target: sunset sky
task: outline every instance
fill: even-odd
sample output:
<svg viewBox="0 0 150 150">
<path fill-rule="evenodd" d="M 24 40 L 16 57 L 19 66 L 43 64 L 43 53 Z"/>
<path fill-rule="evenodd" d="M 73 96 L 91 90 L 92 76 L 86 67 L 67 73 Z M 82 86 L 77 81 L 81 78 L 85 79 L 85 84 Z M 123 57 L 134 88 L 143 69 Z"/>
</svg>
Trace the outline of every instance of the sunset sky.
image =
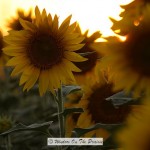
<svg viewBox="0 0 150 150">
<path fill-rule="evenodd" d="M 44 8 L 50 13 L 53 15 L 57 13 L 60 19 L 60 22 L 64 19 L 69 15 L 72 14 L 72 22 L 74 21 L 78 21 L 83 31 L 84 31 L 89 28 L 89 34 L 93 33 L 95 31 L 100 30 L 103 35 L 105 36 L 112 35 L 113 33 L 110 28 L 112 24 L 108 17 L 110 16 L 119 19 L 119 13 L 122 11 L 119 5 L 124 4 L 131 2 L 131 0 L 4 0 L 0 0 L 0 27 L 5 35 L 6 33 L 7 35 L 7 30 L 5 27 L 8 18 L 9 20 L 11 16 L 15 16 L 16 12 L 15 12 L 17 8 L 24 8 L 27 12 L 30 8 L 34 8 L 37 4 L 41 10 Z"/>
</svg>

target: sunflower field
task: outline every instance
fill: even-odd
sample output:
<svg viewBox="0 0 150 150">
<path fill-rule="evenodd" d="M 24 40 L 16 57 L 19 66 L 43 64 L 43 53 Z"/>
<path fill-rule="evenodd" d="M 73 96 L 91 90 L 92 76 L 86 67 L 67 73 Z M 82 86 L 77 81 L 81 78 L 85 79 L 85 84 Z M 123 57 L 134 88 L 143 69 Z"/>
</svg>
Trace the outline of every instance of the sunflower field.
<svg viewBox="0 0 150 150">
<path fill-rule="evenodd" d="M 150 99 L 150 22 L 150 0 L 135 0 L 125 5 L 120 6 L 123 10 L 119 15 L 122 19 L 109 18 L 113 24 L 111 28 L 114 32 L 114 36 L 108 36 L 104 37 L 100 31 L 95 31 L 89 37 L 89 28 L 83 33 L 79 22 L 76 21 L 71 24 L 72 15 L 67 16 L 61 23 L 57 14 L 53 15 L 44 9 L 41 11 L 37 5 L 34 9 L 29 9 L 27 14 L 24 9 L 17 8 L 16 12 L 16 17 L 9 20 L 6 25 L 8 28 L 7 35 L 3 35 L 3 28 L 0 29 L 0 150 L 98 150 L 150 150 Z M 47 145 L 47 138 L 103 138 L 103 145 L 88 146 L 62 145 Z M 103 41 L 98 41 L 99 38 L 103 38 Z M 124 40 L 120 39 L 123 35 Z"/>
</svg>

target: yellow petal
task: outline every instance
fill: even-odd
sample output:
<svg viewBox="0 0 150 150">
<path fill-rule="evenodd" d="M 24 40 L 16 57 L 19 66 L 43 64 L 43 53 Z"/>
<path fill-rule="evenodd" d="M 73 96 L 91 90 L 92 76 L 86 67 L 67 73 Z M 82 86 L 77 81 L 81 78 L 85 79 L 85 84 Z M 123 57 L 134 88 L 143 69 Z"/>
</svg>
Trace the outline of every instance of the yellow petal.
<svg viewBox="0 0 150 150">
<path fill-rule="evenodd" d="M 27 65 L 24 69 L 24 70 L 21 76 L 19 84 L 20 85 L 24 84 L 31 76 L 32 73 L 34 69 L 34 66 L 30 65 Z"/>
<path fill-rule="evenodd" d="M 81 72 L 81 70 L 73 64 L 73 63 L 66 59 L 63 59 L 62 64 L 63 62 L 64 66 L 67 66 L 65 67 L 75 72 Z"/>
<path fill-rule="evenodd" d="M 52 68 L 52 70 L 54 81 L 55 85 L 54 83 L 54 88 L 58 89 L 59 87 L 60 89 L 60 85 L 62 77 L 62 76 L 60 72 L 59 67 L 60 66 L 56 65 Z"/>
<path fill-rule="evenodd" d="M 55 34 L 58 30 L 58 18 L 56 14 L 54 17 L 54 19 L 52 25 L 52 30 Z"/>
<path fill-rule="evenodd" d="M 33 70 L 31 74 L 30 73 L 30 77 L 26 82 L 24 86 L 24 89 L 22 90 L 26 90 L 26 88 L 28 92 L 34 85 L 38 79 L 40 73 L 40 69 L 36 68 L 33 68 Z"/>
<path fill-rule="evenodd" d="M 17 65 L 14 69 L 11 74 L 11 76 L 15 76 L 19 74 L 24 71 L 24 67 L 29 64 L 27 63 L 29 62 L 24 62 L 24 63 Z"/>
<path fill-rule="evenodd" d="M 23 55 L 24 51 L 25 53 L 25 48 L 23 47 L 18 47 L 9 46 L 5 47 L 2 49 L 5 54 L 10 56 L 14 56 Z"/>
<path fill-rule="evenodd" d="M 49 26 L 52 26 L 52 18 L 51 14 L 48 14 L 48 20 Z"/>
<path fill-rule="evenodd" d="M 59 33 L 62 34 L 66 31 L 69 26 L 72 15 L 71 15 L 67 17 L 62 23 L 59 28 Z"/>
<path fill-rule="evenodd" d="M 41 20 L 41 16 L 40 11 L 37 5 L 35 8 L 35 17 L 36 15 L 35 23 L 37 26 L 38 27 L 39 27 Z"/>
<path fill-rule="evenodd" d="M 17 56 L 12 58 L 8 61 L 6 65 L 9 66 L 15 66 L 21 63 L 29 62 L 28 61 L 28 60 L 25 55 L 21 55 L 23 56 Z"/>
<path fill-rule="evenodd" d="M 80 49 L 86 44 L 74 44 L 76 45 L 71 45 L 65 46 L 65 50 L 71 51 L 75 51 Z"/>
<path fill-rule="evenodd" d="M 68 44 L 66 43 L 71 44 L 77 44 L 81 43 L 84 39 L 84 37 L 77 37 L 79 38 L 69 39 L 65 41 L 66 40 L 62 40 L 66 42 L 65 44 Z"/>
<path fill-rule="evenodd" d="M 75 62 L 80 62 L 88 60 L 89 59 L 85 58 L 74 52 L 65 51 L 64 53 L 64 57 L 69 60 Z"/>
<path fill-rule="evenodd" d="M 45 95 L 46 90 L 48 89 L 49 81 L 49 71 L 47 70 L 42 70 L 39 77 L 39 89 L 40 95 L 41 97 L 44 93 Z"/>
<path fill-rule="evenodd" d="M 20 18 L 19 19 L 20 23 L 23 27 L 24 28 L 27 30 L 34 31 L 36 30 L 36 26 L 32 23 L 28 21 L 24 20 Z"/>
<path fill-rule="evenodd" d="M 69 34 L 65 34 L 64 37 L 62 35 L 64 43 L 66 41 L 67 41 L 75 39 L 79 36 L 79 33 L 75 33 L 71 34 L 73 33 L 67 33 Z"/>
<path fill-rule="evenodd" d="M 66 32 L 66 33 L 70 33 L 74 31 L 77 25 L 77 22 L 75 22 L 71 24 L 68 28 Z"/>
</svg>

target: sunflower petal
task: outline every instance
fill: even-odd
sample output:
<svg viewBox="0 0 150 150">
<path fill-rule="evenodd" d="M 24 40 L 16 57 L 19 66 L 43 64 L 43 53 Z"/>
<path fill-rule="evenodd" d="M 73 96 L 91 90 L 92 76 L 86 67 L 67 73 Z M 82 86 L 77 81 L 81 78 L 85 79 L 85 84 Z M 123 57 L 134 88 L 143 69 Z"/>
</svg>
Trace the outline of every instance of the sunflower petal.
<svg viewBox="0 0 150 150">
<path fill-rule="evenodd" d="M 69 51 L 75 51 L 80 49 L 86 44 L 78 44 L 74 45 L 71 45 L 65 46 L 65 49 Z"/>
<path fill-rule="evenodd" d="M 34 68 L 32 74 L 30 74 L 30 76 L 29 81 L 28 79 L 24 86 L 24 90 L 26 90 L 26 88 L 28 92 L 34 85 L 38 79 L 40 73 L 40 69 L 36 68 Z"/>
<path fill-rule="evenodd" d="M 28 21 L 24 20 L 20 18 L 19 19 L 20 23 L 23 27 L 25 29 L 31 31 L 35 31 L 36 30 L 36 26 L 32 23 Z"/>
<path fill-rule="evenodd" d="M 55 34 L 57 32 L 58 28 L 58 17 L 59 16 L 55 15 L 53 21 L 52 26 L 52 30 Z"/>
<path fill-rule="evenodd" d="M 16 66 L 17 65 L 28 61 L 26 57 L 26 56 L 23 55 L 21 56 L 14 57 L 9 60 L 6 65 L 9 66 Z"/>
<path fill-rule="evenodd" d="M 49 84 L 49 71 L 47 70 L 42 70 L 39 77 L 39 91 L 41 96 L 45 93 L 48 88 Z"/>
<path fill-rule="evenodd" d="M 71 15 L 67 17 L 62 23 L 59 28 L 59 33 L 61 34 L 65 32 L 69 26 L 69 25 L 72 15 Z"/>
<path fill-rule="evenodd" d="M 39 9 L 37 5 L 35 8 L 35 14 L 36 18 L 35 23 L 37 26 L 38 27 L 39 27 L 41 20 L 41 14 Z"/>
<path fill-rule="evenodd" d="M 11 74 L 11 76 L 15 76 L 19 74 L 24 71 L 24 67 L 26 66 L 28 62 L 26 62 L 21 64 L 20 64 L 15 67 Z"/>
<path fill-rule="evenodd" d="M 73 63 L 66 59 L 63 59 L 62 64 L 63 62 L 64 66 L 67 66 L 64 68 L 67 68 L 71 70 L 72 71 L 77 72 L 81 72 L 81 70 L 73 64 Z"/>
<path fill-rule="evenodd" d="M 33 69 L 34 67 L 30 65 L 29 65 L 25 67 L 20 79 L 19 85 L 21 85 L 25 83 L 30 77 L 33 71 Z"/>
<path fill-rule="evenodd" d="M 80 62 L 88 60 L 89 59 L 85 58 L 74 52 L 65 51 L 64 53 L 64 57 L 69 60 L 75 62 Z"/>
</svg>

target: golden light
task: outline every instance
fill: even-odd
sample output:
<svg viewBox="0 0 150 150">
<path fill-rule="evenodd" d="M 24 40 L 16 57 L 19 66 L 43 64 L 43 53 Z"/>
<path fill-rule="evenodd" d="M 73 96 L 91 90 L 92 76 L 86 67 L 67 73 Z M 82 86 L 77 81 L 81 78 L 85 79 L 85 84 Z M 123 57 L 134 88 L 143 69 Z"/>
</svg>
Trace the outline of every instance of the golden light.
<svg viewBox="0 0 150 150">
<path fill-rule="evenodd" d="M 15 16 L 16 10 L 18 8 L 22 8 L 26 10 L 27 11 L 30 7 L 34 8 L 37 4 L 41 10 L 44 8 L 53 15 L 58 14 L 60 18 L 60 22 L 65 19 L 68 15 L 72 14 L 72 22 L 77 21 L 78 21 L 81 27 L 83 32 L 88 29 L 89 29 L 89 35 L 98 30 L 105 36 L 114 35 L 113 31 L 110 29 L 112 25 L 112 23 L 109 19 L 109 15 L 110 16 L 116 19 L 120 19 L 119 14 L 122 10 L 120 7 L 121 4 L 126 4 L 130 2 L 131 0 L 79 0 L 44 0 L 46 1 L 40 0 L 25 0 L 27 1 L 19 0 L 9 0 L 5 1 L 0 1 L 0 27 L 3 31 L 5 35 L 7 33 L 6 22 L 7 19 L 13 16 Z"/>
</svg>

